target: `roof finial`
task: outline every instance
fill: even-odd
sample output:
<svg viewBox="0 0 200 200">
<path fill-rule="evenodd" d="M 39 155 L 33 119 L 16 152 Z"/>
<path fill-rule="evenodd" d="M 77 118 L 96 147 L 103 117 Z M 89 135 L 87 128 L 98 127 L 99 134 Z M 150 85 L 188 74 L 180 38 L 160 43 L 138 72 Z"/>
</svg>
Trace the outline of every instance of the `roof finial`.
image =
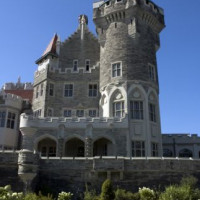
<svg viewBox="0 0 200 200">
<path fill-rule="evenodd" d="M 83 14 L 84 15 L 80 15 L 79 17 L 79 21 L 80 25 L 84 24 L 88 25 L 88 17 L 87 16 Z"/>
</svg>

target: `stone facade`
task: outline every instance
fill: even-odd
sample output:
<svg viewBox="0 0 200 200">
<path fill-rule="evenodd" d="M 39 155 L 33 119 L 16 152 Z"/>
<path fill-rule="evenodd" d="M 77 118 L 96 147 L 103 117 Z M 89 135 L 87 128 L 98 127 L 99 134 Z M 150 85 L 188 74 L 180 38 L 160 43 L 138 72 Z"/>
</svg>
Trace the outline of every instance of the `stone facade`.
<svg viewBox="0 0 200 200">
<path fill-rule="evenodd" d="M 11 99 L 12 108 L 17 109 L 17 115 L 24 111 L 21 115 L 19 128 L 23 137 L 20 152 L 9 152 L 1 151 L 0 156 L 0 174 L 7 174 L 12 171 L 12 177 L 21 187 L 22 181 L 27 188 L 37 182 L 39 189 L 43 183 L 57 192 L 61 190 L 83 191 L 85 183 L 92 185 L 98 185 L 107 178 L 128 189 L 136 189 L 140 186 L 152 186 L 158 182 L 163 185 L 176 182 L 184 175 L 194 175 L 199 178 L 200 160 L 172 158 L 163 158 L 163 148 L 165 157 L 175 156 L 199 158 L 200 147 L 195 142 L 197 137 L 193 135 L 188 139 L 186 135 L 181 139 L 176 135 L 172 137 L 164 134 L 162 143 L 159 104 L 159 85 L 157 69 L 156 53 L 160 46 L 159 34 L 165 26 L 163 10 L 149 0 L 110 0 L 105 2 L 99 1 L 93 4 L 93 18 L 96 28 L 98 37 L 94 36 L 87 27 L 88 19 L 86 15 L 80 15 L 78 29 L 69 38 L 62 42 L 56 33 L 42 55 L 36 62 L 38 68 L 34 75 L 32 111 L 23 108 L 23 98 L 11 95 L 0 95 L 0 108 L 8 104 Z M 10 83 L 5 85 L 4 90 L 12 90 L 14 86 Z M 19 82 L 18 87 L 25 87 L 30 89 L 31 85 L 24 85 Z M 0 184 L 8 183 L 3 175 Z M 16 176 L 18 162 L 18 171 L 21 181 Z M 3 132 L 0 126 L 0 137 Z M 8 169 L 3 169 L 8 165 Z"/>
</svg>

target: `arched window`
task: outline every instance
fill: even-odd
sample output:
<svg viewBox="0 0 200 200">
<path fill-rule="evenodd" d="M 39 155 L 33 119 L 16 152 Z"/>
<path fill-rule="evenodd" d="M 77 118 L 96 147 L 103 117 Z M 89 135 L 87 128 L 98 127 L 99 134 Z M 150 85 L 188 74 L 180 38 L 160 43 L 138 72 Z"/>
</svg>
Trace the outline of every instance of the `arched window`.
<svg viewBox="0 0 200 200">
<path fill-rule="evenodd" d="M 193 157 L 192 151 L 188 149 L 182 149 L 181 151 L 180 149 L 179 156 L 180 157 Z"/>
<path fill-rule="evenodd" d="M 130 94 L 129 98 L 130 96 L 130 118 L 132 119 L 139 120 L 143 120 L 144 118 L 144 106 L 143 104 L 144 98 L 140 91 L 137 88 Z"/>
<path fill-rule="evenodd" d="M 112 96 L 110 101 L 111 101 L 112 106 L 111 109 L 111 114 L 112 112 L 111 116 L 116 117 L 124 117 L 125 115 L 125 111 L 124 98 L 120 91 L 118 89 Z"/>
</svg>

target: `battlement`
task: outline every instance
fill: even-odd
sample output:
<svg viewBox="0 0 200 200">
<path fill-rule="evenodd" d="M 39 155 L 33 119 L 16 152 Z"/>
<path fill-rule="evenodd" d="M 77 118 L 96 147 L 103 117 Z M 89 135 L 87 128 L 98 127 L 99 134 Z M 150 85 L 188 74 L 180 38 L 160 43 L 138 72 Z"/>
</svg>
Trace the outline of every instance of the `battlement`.
<svg viewBox="0 0 200 200">
<path fill-rule="evenodd" d="M 185 139 L 183 138 L 187 139 L 198 138 L 200 139 L 200 137 L 196 134 L 182 133 L 178 134 L 162 134 L 162 137 L 165 138 L 180 138 Z"/>
<path fill-rule="evenodd" d="M 99 26 L 119 21 L 123 21 L 126 19 L 131 19 L 134 17 L 136 17 L 140 19 L 150 26 L 159 33 L 163 28 L 165 26 L 164 23 L 164 13 L 163 9 L 159 7 L 151 1 L 147 0 L 111 0 L 107 1 L 99 1 L 94 3 L 93 6 L 93 16 L 95 23 Z"/>
<path fill-rule="evenodd" d="M 52 128 L 59 127 L 60 124 L 64 125 L 69 128 L 85 129 L 89 123 L 94 128 L 111 128 L 109 129 L 118 128 L 128 128 L 128 119 L 127 117 L 123 118 L 78 118 L 62 118 L 54 117 L 42 118 L 38 118 L 31 116 L 25 115 L 27 114 L 22 114 L 21 117 L 20 124 L 20 128 L 36 127 L 40 128 L 41 127 Z"/>
<path fill-rule="evenodd" d="M 82 66 L 78 67 L 77 71 L 74 71 L 73 68 L 56 68 L 52 66 L 48 68 L 47 67 L 42 69 L 43 70 L 37 70 L 35 73 L 35 79 L 40 77 L 42 76 L 46 76 L 44 75 L 48 73 L 47 72 L 62 74 L 83 74 L 83 73 L 87 74 L 91 73 L 98 68 L 99 68 L 100 63 L 98 62 L 97 61 L 96 65 L 91 66 L 87 72 L 85 66 Z"/>
<path fill-rule="evenodd" d="M 103 7 L 105 13 L 103 14 L 106 14 L 106 10 L 110 8 L 115 9 L 128 8 L 134 6 L 143 6 L 150 11 L 155 14 L 165 15 L 164 14 L 164 10 L 160 7 L 158 6 L 153 2 L 149 0 L 109 0 L 105 1 L 99 0 L 100 1 L 95 1 L 93 4 L 93 9 L 99 8 L 102 9 Z"/>
</svg>

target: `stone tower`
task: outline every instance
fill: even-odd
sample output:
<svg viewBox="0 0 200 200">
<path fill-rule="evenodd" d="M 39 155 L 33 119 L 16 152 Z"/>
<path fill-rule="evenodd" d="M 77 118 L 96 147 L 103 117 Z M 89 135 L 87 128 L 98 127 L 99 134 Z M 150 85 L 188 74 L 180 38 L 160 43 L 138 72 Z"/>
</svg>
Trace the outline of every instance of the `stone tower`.
<svg viewBox="0 0 200 200">
<path fill-rule="evenodd" d="M 160 123 L 159 100 L 159 89 L 157 68 L 156 53 L 160 45 L 159 38 L 159 34 L 164 27 L 164 17 L 163 10 L 149 0 L 109 0 L 105 2 L 101 1 L 93 4 L 93 19 L 95 23 L 100 45 L 100 91 L 101 95 L 100 104 L 100 112 L 103 117 L 123 117 L 128 115 L 129 125 L 129 138 L 127 142 L 127 153 L 131 156 L 162 156 L 162 151 L 161 130 Z"/>
</svg>

